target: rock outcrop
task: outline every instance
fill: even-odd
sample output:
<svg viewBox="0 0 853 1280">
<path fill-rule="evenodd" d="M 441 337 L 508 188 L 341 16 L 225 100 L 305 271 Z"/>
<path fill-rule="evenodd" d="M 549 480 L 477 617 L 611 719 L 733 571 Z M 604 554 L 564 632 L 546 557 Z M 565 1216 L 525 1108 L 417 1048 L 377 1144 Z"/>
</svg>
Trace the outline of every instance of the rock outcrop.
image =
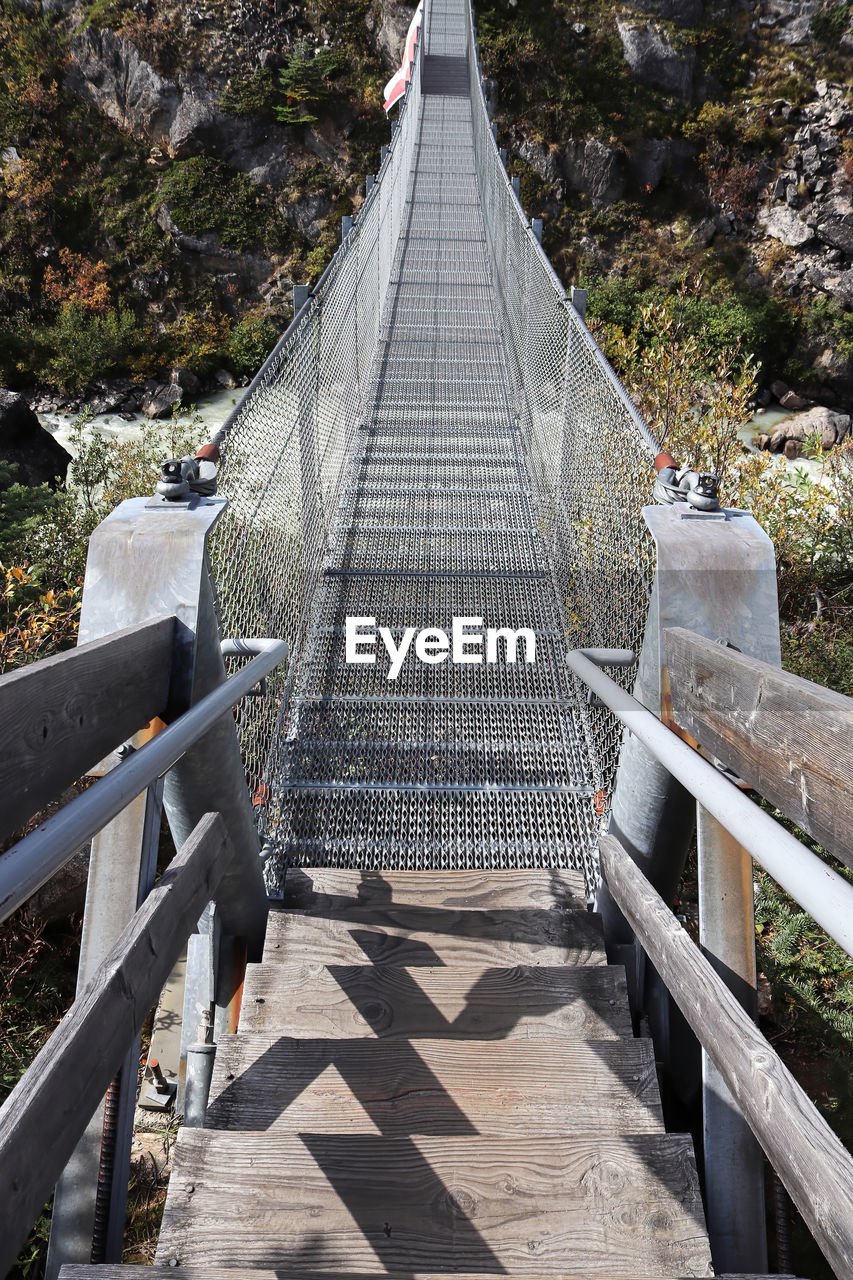
<svg viewBox="0 0 853 1280">
<path fill-rule="evenodd" d="M 64 481 L 71 458 L 67 452 L 40 423 L 25 397 L 19 393 L 0 388 L 0 460 L 18 465 L 11 481 L 35 487 L 46 482 L 54 488 L 57 478 Z"/>
<path fill-rule="evenodd" d="M 203 153 L 220 157 L 260 185 L 282 186 L 291 172 L 294 141 L 291 130 L 257 118 L 247 120 L 228 115 L 218 107 L 219 93 L 200 75 L 182 76 L 170 81 L 145 60 L 131 40 L 113 31 L 87 27 L 76 36 L 71 45 L 72 64 L 66 84 L 124 131 L 160 150 L 166 158 L 179 159 Z"/>
<path fill-rule="evenodd" d="M 801 453 L 804 442 L 817 438 L 821 449 L 827 451 L 846 438 L 850 430 L 851 419 L 849 415 L 835 412 L 823 406 L 816 406 L 806 411 L 795 414 L 779 423 L 773 433 L 759 436 L 759 445 L 774 452 L 785 452 L 788 457 L 796 457 Z"/>
<path fill-rule="evenodd" d="M 632 77 L 642 83 L 656 87 L 685 101 L 691 101 L 693 89 L 693 75 L 696 58 L 696 50 L 689 46 L 680 51 L 671 44 L 665 32 L 655 24 L 623 19 L 618 19 L 616 24 L 622 45 L 624 57 L 630 69 Z"/>
<path fill-rule="evenodd" d="M 382 0 L 368 15 L 366 20 L 376 49 L 389 73 L 395 71 L 400 67 L 406 35 L 416 10 L 415 6 L 393 0 Z"/>
</svg>

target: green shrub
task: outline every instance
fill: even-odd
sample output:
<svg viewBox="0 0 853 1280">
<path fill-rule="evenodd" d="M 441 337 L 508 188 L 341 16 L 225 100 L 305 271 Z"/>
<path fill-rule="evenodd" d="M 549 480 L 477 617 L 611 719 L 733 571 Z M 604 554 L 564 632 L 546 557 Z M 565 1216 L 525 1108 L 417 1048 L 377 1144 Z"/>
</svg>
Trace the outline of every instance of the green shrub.
<svg viewBox="0 0 853 1280">
<path fill-rule="evenodd" d="M 99 379 L 116 375 L 124 369 L 128 359 L 144 340 L 133 312 L 124 307 L 110 308 L 101 313 L 91 313 L 78 300 L 62 303 L 55 323 L 32 330 L 34 354 L 43 360 L 42 375 L 46 383 L 65 390 L 82 392 Z"/>
<path fill-rule="evenodd" d="M 224 357 L 234 373 L 252 375 L 258 370 L 274 346 L 279 335 L 274 325 L 263 316 L 251 315 L 236 323 L 231 330 Z"/>
<path fill-rule="evenodd" d="M 811 20 L 811 30 L 815 39 L 825 46 L 831 48 L 835 47 L 844 33 L 850 19 L 852 6 L 848 3 L 843 3 L 832 6 L 827 6 L 820 12 L 814 15 Z"/>
<path fill-rule="evenodd" d="M 269 210 L 263 207 L 258 189 L 245 175 L 234 170 L 220 160 L 201 156 L 174 163 L 163 178 L 158 195 L 159 202 L 170 205 L 171 217 L 180 230 L 194 236 L 216 233 L 225 247 L 243 250 L 262 240 L 269 220 Z"/>
</svg>

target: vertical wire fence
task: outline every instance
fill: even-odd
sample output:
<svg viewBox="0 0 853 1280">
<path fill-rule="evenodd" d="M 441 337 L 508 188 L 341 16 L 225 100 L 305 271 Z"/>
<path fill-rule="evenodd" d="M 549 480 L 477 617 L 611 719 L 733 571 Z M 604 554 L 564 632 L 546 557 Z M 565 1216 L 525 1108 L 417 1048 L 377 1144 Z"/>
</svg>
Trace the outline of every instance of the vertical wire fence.
<svg viewBox="0 0 853 1280">
<path fill-rule="evenodd" d="M 660 448 L 565 292 L 520 204 L 501 158 L 484 90 L 473 13 L 469 3 L 468 56 L 476 164 L 516 416 L 524 438 L 540 528 L 550 550 L 555 588 L 564 617 L 567 647 L 641 648 L 655 563 L 653 546 L 641 509 L 650 502 L 654 480 L 653 460 Z M 596 789 L 596 819 L 602 819 L 608 810 L 621 742 L 621 727 L 607 708 L 592 708 L 578 698 Z M 633 670 L 611 672 L 627 688 L 633 682 Z"/>
</svg>

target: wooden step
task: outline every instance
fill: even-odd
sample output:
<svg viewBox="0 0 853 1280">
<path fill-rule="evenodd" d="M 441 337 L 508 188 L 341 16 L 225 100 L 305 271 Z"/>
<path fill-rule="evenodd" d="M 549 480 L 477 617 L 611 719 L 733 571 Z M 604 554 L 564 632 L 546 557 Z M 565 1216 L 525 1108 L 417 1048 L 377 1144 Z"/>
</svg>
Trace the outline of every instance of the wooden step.
<svg viewBox="0 0 853 1280">
<path fill-rule="evenodd" d="M 483 1040 L 559 1038 L 584 1039 L 611 1039 L 632 1034 L 624 969 L 616 966 L 483 968 L 453 966 L 418 968 L 293 964 L 283 968 L 264 964 L 247 966 L 240 1022 L 240 1031 L 276 1033 L 300 1038 L 365 1037 L 420 1039 Z"/>
<path fill-rule="evenodd" d="M 497 1140 L 481 1137 L 396 1139 L 363 1135 L 281 1135 L 184 1129 L 178 1138 L 156 1260 L 159 1265 L 271 1268 L 289 1272 L 470 1272 L 631 1277 L 666 1275 L 711 1276 L 711 1262 L 691 1141 L 683 1135 Z"/>
<path fill-rule="evenodd" d="M 593 1041 L 588 1043 L 540 1040 L 532 1047 L 519 1040 L 498 1042 L 418 1040 L 416 1044 L 392 1040 L 302 1040 L 255 1034 L 223 1035 L 217 1049 L 206 1128 L 326 1133 L 381 1133 L 387 1137 L 430 1135 L 552 1136 L 594 1132 L 632 1133 L 664 1131 L 652 1044 L 649 1039 Z"/>
<path fill-rule="evenodd" d="M 567 870 L 457 871 L 353 871 L 328 868 L 292 868 L 287 871 L 284 892 L 284 906 L 319 911 L 325 914 L 354 903 L 366 906 L 405 904 L 454 909 L 546 909 L 561 908 L 582 909 L 587 905 L 583 877 L 580 872 Z"/>
<path fill-rule="evenodd" d="M 60 1280 L 145 1280 L 138 1264 L 67 1264 L 60 1270 Z M 215 1267 L 187 1267 L 180 1270 L 181 1280 L 244 1280 L 249 1273 L 256 1280 L 276 1280 L 277 1272 L 258 1268 L 247 1273 L 245 1268 L 234 1269 Z M 715 1280 L 797 1280 L 793 1275 L 786 1274 L 760 1275 L 740 1273 L 736 1275 L 726 1273 Z M 334 1272 L 324 1274 L 324 1280 L 368 1280 L 364 1273 Z M 455 1273 L 452 1280 L 496 1280 L 495 1275 L 462 1273 Z M 412 1280 L 407 1273 L 385 1273 L 385 1280 Z M 440 1275 L 421 1274 L 417 1280 L 450 1280 L 445 1272 Z M 658 1276 L 645 1280 L 693 1280 L 692 1276 Z M 577 1274 L 563 1273 L 561 1280 L 585 1280 Z M 301 1275 L 303 1280 L 313 1280 L 310 1273 L 291 1272 L 295 1280 Z M 517 1275 L 514 1280 L 540 1280 L 536 1275 Z M 169 1272 L 158 1267 L 153 1274 L 164 1277 Z M 598 1280 L 618 1280 L 605 1274 Z"/>
<path fill-rule="evenodd" d="M 433 907 L 384 905 L 338 909 L 333 918 L 306 912 L 274 911 L 269 916 L 264 961 L 269 963 L 380 964 L 423 966 L 472 964 L 482 966 L 518 965 L 607 964 L 600 917 L 585 911 L 538 910 L 453 910 Z"/>
</svg>

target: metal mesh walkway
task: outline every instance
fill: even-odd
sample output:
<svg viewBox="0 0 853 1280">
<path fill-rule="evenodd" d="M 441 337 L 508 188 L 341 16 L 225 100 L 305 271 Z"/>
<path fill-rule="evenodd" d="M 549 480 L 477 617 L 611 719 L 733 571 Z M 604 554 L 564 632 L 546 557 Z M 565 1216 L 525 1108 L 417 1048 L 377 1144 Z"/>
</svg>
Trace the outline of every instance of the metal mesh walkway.
<svg viewBox="0 0 853 1280">
<path fill-rule="evenodd" d="M 244 750 L 269 848 L 268 877 L 274 890 L 288 862 L 374 869 L 583 867 L 590 883 L 601 796 L 615 761 L 616 733 L 577 697 L 562 657 L 567 642 L 630 643 L 639 631 L 647 599 L 642 563 L 637 474 L 649 465 L 643 428 L 535 242 L 499 163 L 482 96 L 468 0 L 431 0 L 403 113 L 378 183 L 304 315 L 270 359 L 227 431 L 224 484 L 232 505 L 218 541 L 220 594 L 229 631 L 284 635 L 297 658 L 275 722 L 251 705 L 241 713 Z M 393 682 L 381 643 L 373 666 L 345 662 L 346 618 L 371 617 L 398 642 L 405 627 L 451 629 L 453 617 L 483 619 L 483 628 L 532 628 L 536 637 L 536 662 L 427 663 L 410 654 Z M 589 480 L 576 455 L 615 428 L 622 461 L 606 487 Z M 622 611 L 585 625 L 577 621 L 602 590 L 622 594 Z"/>
<path fill-rule="evenodd" d="M 582 825 L 575 797 L 590 793 L 559 655 L 563 640 L 545 548 L 539 538 L 522 443 L 512 412 L 475 166 L 466 46 L 466 6 L 458 0 L 435 0 L 429 18 L 422 75 L 422 117 L 400 242 L 396 253 L 368 396 L 327 570 L 319 594 L 304 665 L 299 674 L 282 763 L 285 800 L 279 834 L 282 854 L 303 863 L 316 861 L 375 868 L 570 865 Z M 395 681 L 388 681 L 384 653 L 374 666 L 345 664 L 343 623 L 347 616 L 373 616 L 399 638 L 405 625 L 450 629 L 453 616 L 480 617 L 487 626 L 536 626 L 538 662 L 424 665 L 412 655 Z"/>
</svg>

